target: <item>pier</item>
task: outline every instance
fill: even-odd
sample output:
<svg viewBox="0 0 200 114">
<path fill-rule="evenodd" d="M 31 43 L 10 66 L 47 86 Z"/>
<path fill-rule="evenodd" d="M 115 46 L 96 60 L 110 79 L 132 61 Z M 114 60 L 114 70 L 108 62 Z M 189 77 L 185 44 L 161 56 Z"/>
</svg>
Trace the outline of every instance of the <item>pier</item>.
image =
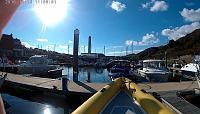
<svg viewBox="0 0 200 114">
<path fill-rule="evenodd" d="M 5 84 L 6 83 L 10 83 L 22 85 L 32 86 L 36 88 L 48 89 L 56 91 L 62 91 L 63 89 L 62 80 L 54 79 L 44 78 L 29 76 L 25 76 L 14 74 L 8 73 Z M 76 82 L 69 80 L 67 80 L 66 85 L 67 90 L 63 90 L 66 91 L 75 92 L 90 93 L 94 93 L 96 92 L 105 86 L 108 83 L 90 83 Z M 1 71 L 0 73 L 2 73 Z"/>
<path fill-rule="evenodd" d="M 66 90 L 63 90 L 62 80 L 57 79 L 43 78 L 31 76 L 24 76 L 16 74 L 8 73 L 7 80 L 6 78 L 6 83 L 12 83 L 24 85 L 31 86 L 38 88 L 48 89 L 58 91 L 67 91 L 74 92 L 91 93 L 95 93 L 104 87 L 104 86 L 109 83 L 95 83 L 79 82 L 81 81 L 76 82 L 67 79 L 66 84 Z M 184 81 L 182 82 L 175 82 L 157 83 L 143 83 L 137 84 L 141 87 L 140 88 L 145 90 L 148 92 L 168 91 L 177 90 L 181 90 L 197 88 L 198 87 L 196 81 Z M 0 73 L 2 73 L 1 71 Z"/>
</svg>

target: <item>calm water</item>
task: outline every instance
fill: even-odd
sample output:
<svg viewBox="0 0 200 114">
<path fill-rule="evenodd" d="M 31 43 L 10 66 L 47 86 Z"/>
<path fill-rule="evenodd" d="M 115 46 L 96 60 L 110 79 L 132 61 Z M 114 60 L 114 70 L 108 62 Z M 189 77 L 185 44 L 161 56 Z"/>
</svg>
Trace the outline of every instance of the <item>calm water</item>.
<svg viewBox="0 0 200 114">
<path fill-rule="evenodd" d="M 32 102 L 28 100 L 26 100 L 13 96 L 12 96 L 8 94 L 1 94 L 1 95 L 4 100 L 4 102 L 8 102 L 6 103 L 10 105 L 7 105 L 6 112 L 8 114 L 68 114 L 72 112 L 73 111 L 68 108 L 63 108 L 43 103 Z M 6 108 L 6 105 L 5 106 Z"/>
<path fill-rule="evenodd" d="M 111 80 L 109 76 L 108 77 L 108 73 L 107 69 L 97 69 L 89 67 L 85 67 L 83 68 L 79 68 L 79 73 L 78 80 L 84 82 L 99 83 L 107 83 L 111 82 Z M 67 77 L 71 80 L 73 80 L 73 68 L 71 67 L 60 67 L 63 68 L 63 72 L 62 73 L 63 75 L 67 75 Z"/>
<path fill-rule="evenodd" d="M 28 98 L 26 98 L 13 96 L 9 94 L 4 93 L 0 95 L 2 96 L 2 97 L 9 105 L 6 112 L 8 113 L 6 114 L 68 114 L 72 112 L 73 110 L 70 108 L 71 106 L 65 102 L 64 103 L 60 103 L 58 99 L 55 100 L 55 98 L 42 98 L 42 96 L 40 96 L 36 98 L 33 96 L 35 100 L 31 99 L 27 100 L 24 100 Z M 83 82 L 100 83 L 108 83 L 112 81 L 108 75 L 108 71 L 105 69 L 97 69 L 88 67 L 86 68 L 79 68 L 79 76 L 78 80 Z M 73 80 L 73 68 L 71 67 L 61 67 L 64 69 L 62 73 L 63 75 L 67 75 L 67 77 L 71 80 Z M 54 102 L 58 102 L 58 103 L 51 105 L 53 104 L 48 102 L 50 101 Z M 42 102 L 40 101 L 41 99 L 42 101 Z"/>
</svg>

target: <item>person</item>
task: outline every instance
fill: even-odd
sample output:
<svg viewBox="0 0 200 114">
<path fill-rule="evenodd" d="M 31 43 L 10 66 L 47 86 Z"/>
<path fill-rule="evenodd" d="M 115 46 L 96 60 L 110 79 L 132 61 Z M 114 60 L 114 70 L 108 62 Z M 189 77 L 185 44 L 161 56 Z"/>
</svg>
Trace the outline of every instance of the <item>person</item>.
<svg viewBox="0 0 200 114">
<path fill-rule="evenodd" d="M 0 0 L 0 39 L 1 41 L 2 33 L 2 32 L 4 28 L 12 17 L 21 3 L 21 0 Z M 0 114 L 6 114 L 2 98 L 1 97 L 0 95 Z"/>
<path fill-rule="evenodd" d="M 17 9 L 21 3 L 22 0 L 0 0 L 0 39 L 1 41 L 1 37 L 3 29 L 7 24 L 14 14 Z"/>
</svg>

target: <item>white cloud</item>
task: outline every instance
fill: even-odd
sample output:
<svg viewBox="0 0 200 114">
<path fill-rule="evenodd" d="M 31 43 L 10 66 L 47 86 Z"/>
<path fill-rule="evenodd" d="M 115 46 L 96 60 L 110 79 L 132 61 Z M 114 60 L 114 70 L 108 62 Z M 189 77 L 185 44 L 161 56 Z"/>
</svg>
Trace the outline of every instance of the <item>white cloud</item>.
<svg viewBox="0 0 200 114">
<path fill-rule="evenodd" d="M 192 32 L 196 29 L 200 28 L 200 23 L 198 22 L 194 22 L 188 25 L 184 25 L 180 27 L 178 27 L 171 29 L 167 28 L 167 29 L 162 30 L 161 34 L 164 36 L 167 36 L 169 40 L 174 39 L 172 40 L 176 40 Z"/>
<path fill-rule="evenodd" d="M 112 46 L 112 48 L 122 48 L 124 46 Z"/>
<path fill-rule="evenodd" d="M 148 33 L 144 36 L 143 37 L 142 42 L 146 44 L 152 44 L 160 42 L 159 41 L 159 39 L 154 36 L 156 35 L 152 34 L 148 34 Z"/>
<path fill-rule="evenodd" d="M 22 46 L 23 45 L 28 48 L 31 48 L 29 47 L 34 48 L 36 47 L 34 46 L 33 46 L 26 42 L 22 42 Z"/>
<path fill-rule="evenodd" d="M 134 45 L 134 46 L 138 45 L 138 41 L 128 40 L 126 40 L 126 45 Z"/>
<path fill-rule="evenodd" d="M 88 52 L 88 46 L 82 45 L 81 45 L 79 49 L 80 53 L 84 53 L 85 50 L 85 53 Z M 85 48 L 85 49 L 84 50 L 84 48 Z"/>
<path fill-rule="evenodd" d="M 126 5 L 121 3 L 117 1 L 112 1 L 112 2 L 110 6 L 111 8 L 117 12 L 119 12 L 123 11 L 126 7 Z"/>
<path fill-rule="evenodd" d="M 151 0 L 150 2 L 145 2 L 147 3 L 142 4 L 142 8 L 144 8 L 148 9 L 153 12 L 164 11 L 168 10 L 168 6 L 166 2 L 164 1 Z"/>
<path fill-rule="evenodd" d="M 71 44 L 74 42 L 71 40 L 69 40 L 68 43 Z"/>
<path fill-rule="evenodd" d="M 48 42 L 48 39 L 43 38 L 42 38 L 35 39 L 39 42 Z"/>
<path fill-rule="evenodd" d="M 155 12 L 162 11 L 166 11 L 168 8 L 168 6 L 165 1 L 155 1 L 154 5 L 150 8 L 150 11 Z"/>
<path fill-rule="evenodd" d="M 142 8 L 149 8 L 149 7 L 151 3 L 149 2 L 142 4 Z"/>
<path fill-rule="evenodd" d="M 68 49 L 68 46 L 66 45 L 59 45 L 58 48 L 63 49 Z"/>
<path fill-rule="evenodd" d="M 200 8 L 199 8 L 196 10 L 192 9 L 190 10 L 186 8 L 184 8 L 180 13 L 182 17 L 183 15 L 183 18 L 187 21 L 193 22 L 198 21 L 200 21 Z"/>
<path fill-rule="evenodd" d="M 148 34 L 147 32 L 147 34 L 143 36 L 142 41 L 141 41 L 127 40 L 126 43 L 126 45 L 130 46 L 134 45 L 132 46 L 141 46 L 154 44 L 159 42 L 159 39 L 154 36 L 156 35 L 152 34 Z"/>
<path fill-rule="evenodd" d="M 114 56 L 112 55 L 118 56 L 122 56 L 128 54 L 132 54 L 132 51 L 128 50 L 129 51 L 113 51 L 107 52 L 107 56 L 108 55 Z M 138 53 L 144 50 L 133 50 L 133 53 Z"/>
</svg>

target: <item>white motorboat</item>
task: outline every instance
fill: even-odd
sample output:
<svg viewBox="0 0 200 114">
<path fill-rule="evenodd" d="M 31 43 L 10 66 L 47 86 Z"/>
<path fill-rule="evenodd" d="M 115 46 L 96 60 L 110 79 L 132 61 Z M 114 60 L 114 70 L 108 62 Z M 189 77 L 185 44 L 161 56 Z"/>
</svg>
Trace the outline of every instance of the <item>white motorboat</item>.
<svg viewBox="0 0 200 114">
<path fill-rule="evenodd" d="M 197 73 L 198 68 L 199 70 L 199 65 L 195 63 L 190 63 L 188 64 L 187 64 L 181 68 L 182 74 L 184 77 L 195 77 Z"/>
<path fill-rule="evenodd" d="M 143 63 L 143 68 L 139 69 L 138 70 L 138 74 L 139 74 L 143 77 L 144 77 L 150 81 L 151 82 L 164 82 L 168 81 L 168 79 L 172 74 L 165 66 L 165 61 L 163 60 L 144 60 Z"/>
<path fill-rule="evenodd" d="M 48 62 L 48 57 L 45 55 L 33 55 L 35 56 L 31 56 L 28 61 L 19 65 L 17 65 L 17 69 L 18 69 L 17 73 L 20 74 L 30 74 L 34 75 L 34 74 L 36 75 L 41 74 L 39 75 L 44 74 L 51 70 L 57 69 L 57 66 L 55 65 L 49 65 Z"/>
<path fill-rule="evenodd" d="M 196 77 L 197 73 L 198 73 L 198 69 L 200 69 L 200 67 L 198 63 L 199 61 L 200 63 L 200 56 L 195 56 L 194 59 L 194 63 L 190 63 L 185 65 L 181 68 L 182 74 L 183 76 L 187 78 Z"/>
</svg>

